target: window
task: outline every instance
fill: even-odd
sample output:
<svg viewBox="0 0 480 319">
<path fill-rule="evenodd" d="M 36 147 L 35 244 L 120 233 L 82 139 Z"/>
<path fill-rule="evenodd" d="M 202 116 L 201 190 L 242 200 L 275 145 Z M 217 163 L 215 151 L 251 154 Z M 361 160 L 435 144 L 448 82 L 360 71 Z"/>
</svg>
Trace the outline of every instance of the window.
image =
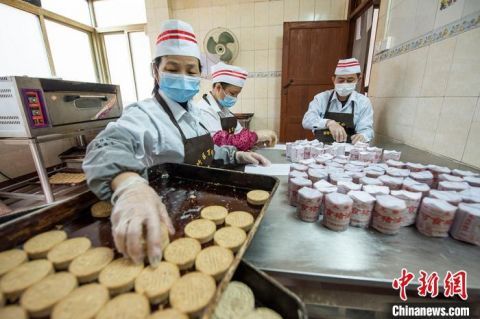
<svg viewBox="0 0 480 319">
<path fill-rule="evenodd" d="M 45 20 L 45 24 L 56 73 L 57 76 L 67 80 L 71 80 L 93 82 L 97 82 L 89 35 L 85 32 L 77 30 L 49 20 Z"/>
<path fill-rule="evenodd" d="M 42 7 L 48 10 L 56 13 L 85 24 L 91 25 L 91 22 L 88 4 L 86 0 L 42 0 L 41 3 Z"/>
<path fill-rule="evenodd" d="M 11 75 L 25 75 L 37 77 L 50 77 L 52 74 L 50 68 L 39 21 L 37 16 L 0 3 L 0 20 L 3 26 L 10 26 L 0 28 L 0 43 L 2 43 L 2 47 L 0 51 L 0 76 Z"/>
<path fill-rule="evenodd" d="M 146 13 L 144 0 L 95 0 L 93 3 L 97 26 L 100 27 L 107 27 L 123 25 L 146 23 Z"/>
<path fill-rule="evenodd" d="M 150 67 L 151 60 L 149 39 L 147 35 L 143 32 L 131 32 L 129 33 L 131 52 L 132 50 L 132 59 L 133 63 L 136 87 L 137 88 L 138 100 L 141 100 L 150 97 L 153 86 L 153 78 L 151 74 L 151 65 Z"/>
</svg>

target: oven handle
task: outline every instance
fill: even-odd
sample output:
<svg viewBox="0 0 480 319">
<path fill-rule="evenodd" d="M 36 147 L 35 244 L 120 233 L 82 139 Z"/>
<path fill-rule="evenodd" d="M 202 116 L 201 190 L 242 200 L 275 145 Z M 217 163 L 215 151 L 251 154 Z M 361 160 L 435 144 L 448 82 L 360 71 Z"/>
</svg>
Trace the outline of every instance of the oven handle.
<svg viewBox="0 0 480 319">
<path fill-rule="evenodd" d="M 103 101 L 108 101 L 108 96 L 87 95 L 86 95 L 65 95 L 64 97 L 64 101 L 67 102 L 73 102 L 79 99 L 86 98 L 95 99 L 99 99 Z"/>
</svg>

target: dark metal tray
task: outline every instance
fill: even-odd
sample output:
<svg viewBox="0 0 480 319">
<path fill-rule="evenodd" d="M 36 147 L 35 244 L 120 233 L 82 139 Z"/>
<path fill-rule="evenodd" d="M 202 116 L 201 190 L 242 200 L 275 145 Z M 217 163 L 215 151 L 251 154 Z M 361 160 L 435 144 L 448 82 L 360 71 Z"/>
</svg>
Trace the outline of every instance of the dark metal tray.
<svg viewBox="0 0 480 319">
<path fill-rule="evenodd" d="M 255 222 L 247 237 L 246 241 L 236 254 L 234 261 L 223 279 L 217 286 L 217 292 L 214 298 L 205 310 L 202 318 L 210 318 L 219 299 L 226 286 L 231 279 L 240 261 L 256 232 L 279 182 L 277 178 L 273 177 L 220 169 L 200 167 L 182 164 L 163 164 L 149 169 L 149 184 L 161 195 L 176 229 L 176 233 L 173 239 L 183 236 L 183 228 L 190 221 L 199 217 L 201 208 L 210 205 L 223 205 L 231 211 L 236 210 L 243 210 L 251 212 L 255 218 Z M 66 231 L 70 237 L 87 236 L 94 246 L 103 246 L 114 247 L 111 232 L 111 225 L 109 219 L 96 219 L 91 216 L 90 211 L 91 205 L 99 200 L 89 191 L 78 195 L 71 199 L 18 218 L 0 225 L 0 234 L 3 238 L 0 242 L 0 251 L 21 245 L 27 239 L 39 233 L 55 228 L 60 228 Z M 271 197 L 264 206 L 253 206 L 247 203 L 246 193 L 253 189 L 261 189 L 271 192 Z"/>
</svg>

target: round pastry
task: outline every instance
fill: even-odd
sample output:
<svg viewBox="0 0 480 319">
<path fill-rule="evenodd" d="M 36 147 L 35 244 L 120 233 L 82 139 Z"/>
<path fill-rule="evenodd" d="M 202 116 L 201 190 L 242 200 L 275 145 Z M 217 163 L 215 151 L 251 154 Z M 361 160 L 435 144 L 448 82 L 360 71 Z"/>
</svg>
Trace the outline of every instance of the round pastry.
<svg viewBox="0 0 480 319">
<path fill-rule="evenodd" d="M 135 293 L 126 293 L 116 297 L 108 302 L 100 311 L 96 317 L 96 319 L 113 319 L 118 318 L 139 319 L 143 319 L 147 317 L 150 313 L 150 306 L 146 297 L 142 295 Z"/>
<path fill-rule="evenodd" d="M 225 207 L 216 205 L 214 206 L 208 206 L 202 209 L 201 213 L 201 217 L 205 219 L 213 221 L 216 225 L 220 225 L 224 223 L 225 217 L 227 216 L 228 212 L 228 211 Z"/>
<path fill-rule="evenodd" d="M 113 250 L 109 248 L 105 247 L 98 247 L 89 250 L 77 257 L 70 263 L 69 268 L 69 272 L 75 275 L 80 283 L 85 283 L 93 281 L 97 279 L 100 272 L 105 267 L 113 260 L 114 256 Z"/>
<path fill-rule="evenodd" d="M 249 191 L 247 194 L 247 202 L 253 205 L 261 205 L 265 204 L 268 199 L 270 195 L 269 192 L 262 190 L 252 190 L 254 191 Z"/>
<path fill-rule="evenodd" d="M 152 304 L 159 304 L 168 298 L 169 292 L 174 282 L 180 278 L 180 273 L 178 267 L 174 264 L 167 262 L 162 262 L 155 268 L 149 266 L 145 268 L 135 280 L 135 291 L 146 296 Z"/>
<path fill-rule="evenodd" d="M 215 318 L 228 319 L 242 318 L 246 315 L 253 311 L 255 306 L 255 300 L 254 295 L 251 289 L 243 283 L 234 281 L 229 283 L 220 300 L 215 310 L 214 316 Z"/>
<path fill-rule="evenodd" d="M 77 287 L 77 281 L 74 275 L 67 272 L 60 272 L 48 276 L 30 287 L 24 292 L 20 300 L 21 305 L 29 314 L 33 318 L 49 316 L 54 305 L 65 297 Z"/>
<path fill-rule="evenodd" d="M 13 249 L 5 251 L 4 251 L 0 253 L 0 276 L 1 276 L 21 264 L 27 261 L 27 255 L 23 250 L 19 249 Z"/>
<path fill-rule="evenodd" d="M 48 252 L 55 246 L 67 238 L 67 234 L 63 231 L 55 230 L 39 234 L 31 238 L 24 244 L 23 248 L 30 258 L 35 259 L 41 258 L 45 258 Z"/>
<path fill-rule="evenodd" d="M 53 319 L 90 319 L 94 317 L 107 302 L 109 299 L 108 289 L 101 285 L 96 283 L 94 284 L 88 284 L 77 288 L 66 297 L 54 306 L 51 317 Z"/>
<path fill-rule="evenodd" d="M 191 238 L 196 239 L 202 244 L 206 243 L 212 240 L 214 234 L 216 230 L 216 226 L 214 222 L 204 219 L 199 219 L 191 221 L 187 224 L 184 231 L 186 236 Z"/>
<path fill-rule="evenodd" d="M 214 243 L 219 246 L 232 250 L 233 252 L 237 252 L 246 240 L 246 234 L 244 230 L 240 228 L 234 227 L 224 227 L 218 230 L 214 235 Z"/>
<path fill-rule="evenodd" d="M 154 313 L 149 317 L 147 318 L 152 319 L 188 319 L 188 316 L 182 313 L 175 309 L 171 308 L 170 309 L 162 310 L 158 311 Z"/>
<path fill-rule="evenodd" d="M 228 249 L 218 246 L 210 246 L 210 247 L 203 249 L 197 256 L 195 263 L 196 270 L 208 275 L 212 276 L 215 280 L 219 281 L 224 275 L 230 266 L 233 261 L 234 257 L 232 251 Z"/>
<path fill-rule="evenodd" d="M 162 223 L 160 226 L 161 232 L 161 243 L 162 251 L 164 251 L 169 244 L 170 242 L 169 234 L 167 226 Z"/>
<path fill-rule="evenodd" d="M 27 319 L 28 317 L 26 311 L 21 307 L 17 305 L 11 305 L 9 306 L 0 308 L 0 318 L 5 319 Z"/>
<path fill-rule="evenodd" d="M 268 308 L 265 307 L 261 307 L 256 309 L 243 318 L 246 319 L 282 319 L 282 318 L 279 314 L 272 310 Z"/>
<path fill-rule="evenodd" d="M 251 229 L 254 223 L 254 217 L 250 213 L 243 211 L 234 211 L 236 212 L 229 213 L 225 219 L 225 224 L 228 226 L 232 226 L 240 228 L 246 231 L 247 232 Z"/>
<path fill-rule="evenodd" d="M 131 259 L 125 258 L 120 258 L 115 260 L 109 264 L 100 272 L 99 277 L 99 282 L 103 285 L 109 289 L 111 295 L 121 294 L 130 290 L 133 288 L 135 280 L 140 273 L 143 269 L 143 264 L 135 264 Z"/>
<path fill-rule="evenodd" d="M 189 269 L 193 266 L 195 259 L 197 255 L 201 250 L 201 246 L 199 242 L 195 239 L 189 238 L 181 238 L 176 240 L 169 244 L 165 250 L 164 255 L 165 260 L 178 266 L 180 270 L 185 270 Z"/>
<path fill-rule="evenodd" d="M 3 307 L 5 304 L 5 298 L 2 292 L 0 290 L 0 307 Z"/>
<path fill-rule="evenodd" d="M 72 260 L 87 251 L 91 246 L 91 242 L 88 238 L 84 237 L 80 237 L 69 239 L 60 243 L 50 250 L 47 255 L 47 259 L 51 261 L 56 269 L 61 270 L 67 269 Z"/>
<path fill-rule="evenodd" d="M 93 217 L 98 218 L 106 218 L 110 216 L 113 208 L 112 204 L 108 201 L 100 201 L 91 206 L 91 213 Z"/>
<path fill-rule="evenodd" d="M 175 282 L 171 289 L 169 300 L 172 307 L 183 313 L 195 316 L 212 300 L 216 290 L 215 280 L 211 276 L 198 272 L 192 272 L 185 275 Z"/>
<path fill-rule="evenodd" d="M 3 276 L 0 281 L 0 288 L 8 300 L 14 301 L 22 294 L 24 290 L 46 277 L 53 272 L 53 266 L 51 262 L 47 260 L 42 259 L 40 260 L 36 260 L 21 264 L 21 265 L 10 271 Z"/>
</svg>

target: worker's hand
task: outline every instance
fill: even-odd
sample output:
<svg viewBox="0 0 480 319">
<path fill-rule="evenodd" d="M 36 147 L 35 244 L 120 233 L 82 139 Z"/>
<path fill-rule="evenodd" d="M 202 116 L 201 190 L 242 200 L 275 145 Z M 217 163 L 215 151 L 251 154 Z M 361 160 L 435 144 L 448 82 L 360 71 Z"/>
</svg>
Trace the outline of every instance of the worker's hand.
<svg viewBox="0 0 480 319">
<path fill-rule="evenodd" d="M 275 132 L 271 130 L 258 130 L 254 132 L 256 133 L 258 138 L 257 141 L 256 145 L 262 147 L 271 147 L 275 146 L 276 143 L 278 138 Z"/>
<path fill-rule="evenodd" d="M 356 135 L 352 135 L 351 140 L 352 138 L 352 144 L 354 145 L 358 142 L 366 142 L 366 138 L 362 135 L 364 134 L 354 134 Z"/>
<path fill-rule="evenodd" d="M 121 184 L 117 189 L 121 194 L 114 193 L 118 196 L 114 206 L 111 218 L 112 226 L 112 233 L 117 250 L 126 257 L 130 257 L 135 263 L 143 263 L 145 256 L 145 246 L 149 261 L 153 267 L 157 266 L 162 259 L 162 252 L 161 241 L 161 229 L 160 224 L 163 223 L 167 226 L 169 233 L 173 235 L 175 231 L 166 209 L 160 198 L 157 194 L 148 184 L 140 182 L 131 183 L 124 188 Z"/>
<path fill-rule="evenodd" d="M 344 128 L 337 122 L 333 120 L 329 120 L 327 123 L 327 127 L 330 131 L 334 140 L 337 142 L 346 142 L 347 140 L 347 134 Z"/>
<path fill-rule="evenodd" d="M 249 152 L 237 151 L 235 155 L 235 156 L 237 163 L 242 164 L 251 164 L 265 166 L 269 166 L 272 164 L 271 163 L 268 159 L 261 155 L 257 153 L 253 152 Z"/>
</svg>

